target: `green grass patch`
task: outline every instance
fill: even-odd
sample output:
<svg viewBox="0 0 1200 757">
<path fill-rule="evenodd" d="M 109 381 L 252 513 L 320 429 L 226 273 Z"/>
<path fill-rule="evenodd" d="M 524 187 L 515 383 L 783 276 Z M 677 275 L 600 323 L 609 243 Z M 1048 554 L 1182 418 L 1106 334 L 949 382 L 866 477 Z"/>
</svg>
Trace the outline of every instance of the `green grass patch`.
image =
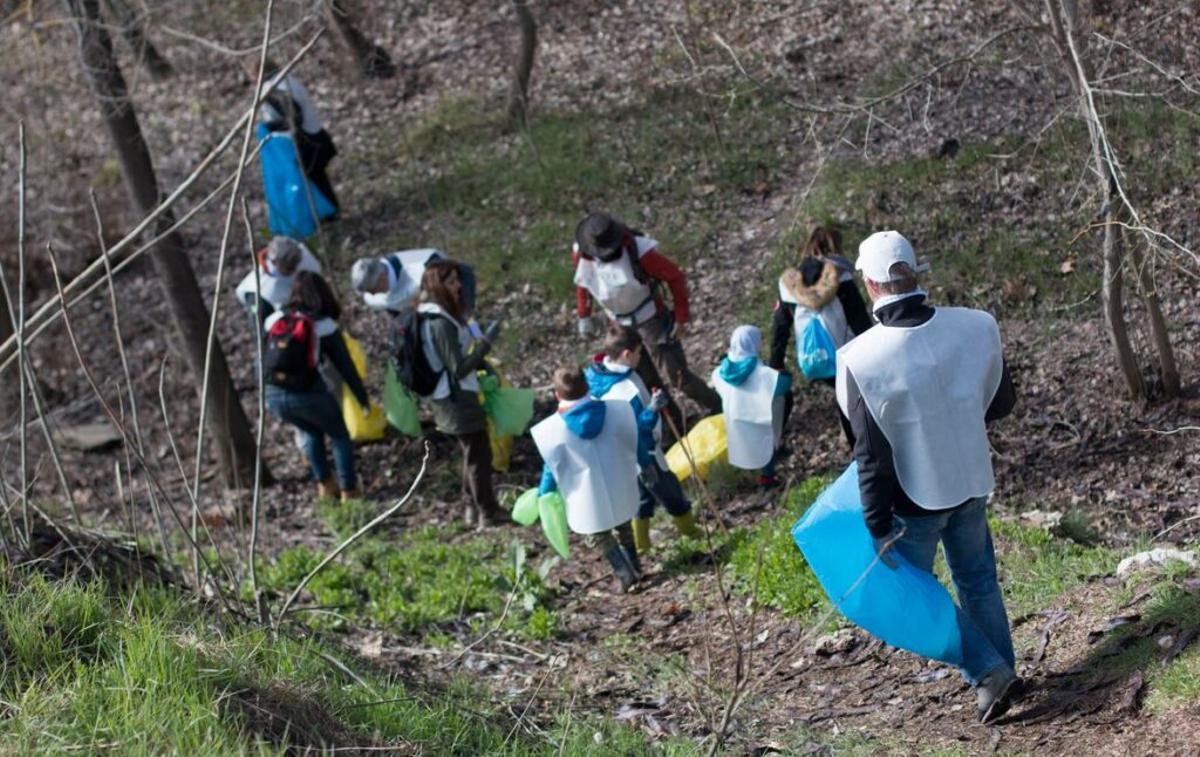
<svg viewBox="0 0 1200 757">
<path fill-rule="evenodd" d="M 480 754 L 535 755 L 565 753 L 627 754 L 631 753 L 692 754 L 696 745 L 682 738 L 650 746 L 639 731 L 578 717 L 572 725 L 564 717 L 548 724 L 539 738 L 515 727 L 499 699 L 459 680 L 445 689 L 415 682 L 367 664 L 316 638 L 298 640 L 209 615 L 198 603 L 182 600 L 163 587 L 118 592 L 101 583 L 50 583 L 38 577 L 17 579 L 7 572 L 0 576 L 0 649 L 6 664 L 0 668 L 0 695 L 8 715 L 0 720 L 0 743 L 12 753 L 94 752 L 114 750 L 124 754 L 279 754 L 332 747 L 391 747 L 403 752 L 473 755 Z M 352 677 L 328 662 L 329 656 L 356 673 Z"/>
<path fill-rule="evenodd" d="M 502 113 L 491 103 L 476 99 L 448 99 L 405 129 L 400 140 L 393 124 L 365 138 L 372 147 L 353 157 L 347 171 L 355 175 L 380 175 L 379 166 L 391 166 L 363 200 L 379 204 L 366 212 L 403 216 L 406 224 L 372 243 L 380 249 L 436 245 L 477 267 L 482 298 L 493 298 L 527 284 L 547 302 L 570 304 L 573 274 L 569 253 L 576 223 L 590 210 L 607 209 L 661 242 L 662 251 L 682 265 L 724 232 L 718 209 L 728 203 L 727 196 L 751 191 L 761 182 L 773 183 L 788 152 L 780 149 L 790 124 L 783 106 L 753 93 L 714 113 L 724 137 L 718 142 L 699 97 L 684 87 L 668 87 L 649 92 L 645 103 L 567 112 L 534 112 L 527 129 L 509 132 Z"/>
<path fill-rule="evenodd" d="M 483 615 L 499 619 L 511 593 L 515 595 L 506 623 L 511 630 L 533 638 L 549 638 L 557 634 L 558 620 L 544 602 L 551 596 L 543 581 L 551 562 L 536 567 L 525 564 L 524 547 L 517 541 L 506 550 L 483 538 L 452 541 L 453 533 L 437 527 L 426 527 L 393 539 L 367 537 L 354 545 L 307 584 L 313 606 L 305 621 L 320 628 L 342 628 L 349 620 L 403 632 L 437 633 L 442 625 Z M 282 594 L 288 592 L 321 560 L 323 554 L 304 545 L 287 549 L 259 570 L 261 587 Z M 335 518 L 335 529 L 348 530 L 362 517 L 352 510 Z"/>
<path fill-rule="evenodd" d="M 1044 608 L 1057 597 L 1095 577 L 1106 575 L 1114 569 L 1118 561 L 1115 552 L 1104 547 L 1083 545 L 1057 537 L 1043 529 L 1026 526 L 1015 522 L 992 519 L 991 526 L 998 554 L 1000 581 L 1010 614 L 1018 615 Z"/>
</svg>

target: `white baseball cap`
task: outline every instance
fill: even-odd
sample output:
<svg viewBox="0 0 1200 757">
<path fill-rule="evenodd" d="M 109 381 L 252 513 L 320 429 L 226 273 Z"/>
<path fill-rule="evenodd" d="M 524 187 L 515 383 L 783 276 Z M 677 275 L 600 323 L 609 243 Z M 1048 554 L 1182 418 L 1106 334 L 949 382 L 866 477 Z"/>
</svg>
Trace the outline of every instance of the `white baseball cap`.
<svg viewBox="0 0 1200 757">
<path fill-rule="evenodd" d="M 865 278 L 878 283 L 885 283 L 892 280 L 891 269 L 896 263 L 906 263 L 914 272 L 921 273 L 929 271 L 928 263 L 918 264 L 912 247 L 908 240 L 897 231 L 890 230 L 873 233 L 859 245 L 856 269 L 862 271 Z"/>
</svg>

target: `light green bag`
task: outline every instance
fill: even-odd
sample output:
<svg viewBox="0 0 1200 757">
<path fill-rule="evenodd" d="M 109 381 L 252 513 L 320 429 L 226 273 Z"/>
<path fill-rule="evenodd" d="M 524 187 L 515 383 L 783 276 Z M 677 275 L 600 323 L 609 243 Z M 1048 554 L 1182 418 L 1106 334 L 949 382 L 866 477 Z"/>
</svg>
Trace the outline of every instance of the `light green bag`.
<svg viewBox="0 0 1200 757">
<path fill-rule="evenodd" d="M 539 498 L 538 503 L 540 518 L 543 530 L 550 544 L 563 559 L 567 559 L 569 555 L 569 533 L 565 512 L 566 504 L 564 499 L 559 491 L 555 491 Z"/>
<path fill-rule="evenodd" d="M 535 393 L 532 389 L 513 388 L 494 375 L 480 373 L 479 380 L 485 412 L 492 421 L 497 434 L 503 435 L 518 436 L 524 433 L 533 417 Z"/>
<path fill-rule="evenodd" d="M 389 361 L 387 369 L 383 400 L 387 421 L 401 433 L 414 438 L 422 436 L 417 402 L 411 391 L 401 383 L 396 376 L 394 368 Z"/>
<path fill-rule="evenodd" d="M 538 491 L 536 487 L 525 490 L 515 502 L 510 515 L 514 521 L 524 526 L 530 526 L 539 519 L 539 502 Z"/>
</svg>

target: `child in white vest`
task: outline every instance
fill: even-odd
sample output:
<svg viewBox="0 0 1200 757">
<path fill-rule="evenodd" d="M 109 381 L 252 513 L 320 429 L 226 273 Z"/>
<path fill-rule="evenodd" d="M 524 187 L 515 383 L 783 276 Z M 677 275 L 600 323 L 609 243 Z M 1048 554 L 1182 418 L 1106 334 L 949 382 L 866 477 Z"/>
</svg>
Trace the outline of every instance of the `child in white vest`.
<svg viewBox="0 0 1200 757">
<path fill-rule="evenodd" d="M 759 485 L 765 489 L 779 484 L 775 474 L 775 452 L 782 430 L 784 398 L 791 389 L 791 375 L 768 367 L 757 358 L 762 342 L 762 332 L 755 326 L 742 325 L 735 329 L 730 340 L 730 349 L 712 375 L 712 385 L 722 399 L 728 447 L 728 459 L 732 466 L 749 470 L 761 469 Z"/>
<path fill-rule="evenodd" d="M 650 524 L 657 504 L 661 504 L 671 516 L 680 535 L 698 538 L 702 535 L 695 523 L 694 513 L 678 479 L 668 465 L 661 449 L 662 421 L 659 415 L 651 427 L 643 429 L 639 439 L 639 462 L 642 466 L 639 484 L 639 503 L 636 516 L 632 522 L 636 546 L 642 552 L 650 549 Z M 604 345 L 605 352 L 586 367 L 585 372 L 590 392 L 596 398 L 629 401 L 639 418 L 652 401 L 652 394 L 636 371 L 644 350 L 642 339 L 634 328 L 611 323 Z"/>
<path fill-rule="evenodd" d="M 566 518 L 570 529 L 587 537 L 588 546 L 601 552 L 608 561 L 621 584 L 621 590 L 626 593 L 641 577 L 641 568 L 631 525 L 638 503 L 638 448 L 639 426 L 652 425 L 665 400 L 661 393 L 656 393 L 642 418 L 638 418 L 629 402 L 622 400 L 599 400 L 589 396 L 587 380 L 578 368 L 560 368 L 555 372 L 553 382 L 559 405 L 557 412 L 534 426 L 530 433 L 545 463 L 538 495 L 560 490 L 566 503 Z"/>
</svg>

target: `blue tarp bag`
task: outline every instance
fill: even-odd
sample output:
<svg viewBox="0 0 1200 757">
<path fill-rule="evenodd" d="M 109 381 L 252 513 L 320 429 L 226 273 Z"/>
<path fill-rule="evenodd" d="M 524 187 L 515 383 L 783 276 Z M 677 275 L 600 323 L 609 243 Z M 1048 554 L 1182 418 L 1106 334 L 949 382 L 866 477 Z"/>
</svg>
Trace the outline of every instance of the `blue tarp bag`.
<svg viewBox="0 0 1200 757">
<path fill-rule="evenodd" d="M 260 159 L 263 174 L 264 192 L 268 209 L 269 228 L 273 234 L 304 240 L 316 233 L 319 219 L 324 219 L 334 214 L 336 210 L 332 204 L 305 176 L 299 163 L 293 138 L 286 132 L 270 132 L 264 123 L 257 126 L 257 136 L 261 144 Z"/>
<path fill-rule="evenodd" d="M 836 346 L 819 317 L 814 314 L 808 321 L 802 332 L 798 352 L 798 363 L 806 379 L 812 380 L 833 378 L 836 374 Z"/>
<path fill-rule="evenodd" d="M 891 552 L 899 566 L 894 570 L 880 562 L 870 567 L 876 556 L 871 536 L 865 525 L 860 497 L 856 463 L 851 463 L 844 473 L 824 491 L 792 529 L 793 537 L 826 593 L 848 619 L 890 645 L 955 665 L 962 665 L 962 648 L 956 608 L 948 592 L 933 575 L 915 567 L 895 550 Z"/>
</svg>

